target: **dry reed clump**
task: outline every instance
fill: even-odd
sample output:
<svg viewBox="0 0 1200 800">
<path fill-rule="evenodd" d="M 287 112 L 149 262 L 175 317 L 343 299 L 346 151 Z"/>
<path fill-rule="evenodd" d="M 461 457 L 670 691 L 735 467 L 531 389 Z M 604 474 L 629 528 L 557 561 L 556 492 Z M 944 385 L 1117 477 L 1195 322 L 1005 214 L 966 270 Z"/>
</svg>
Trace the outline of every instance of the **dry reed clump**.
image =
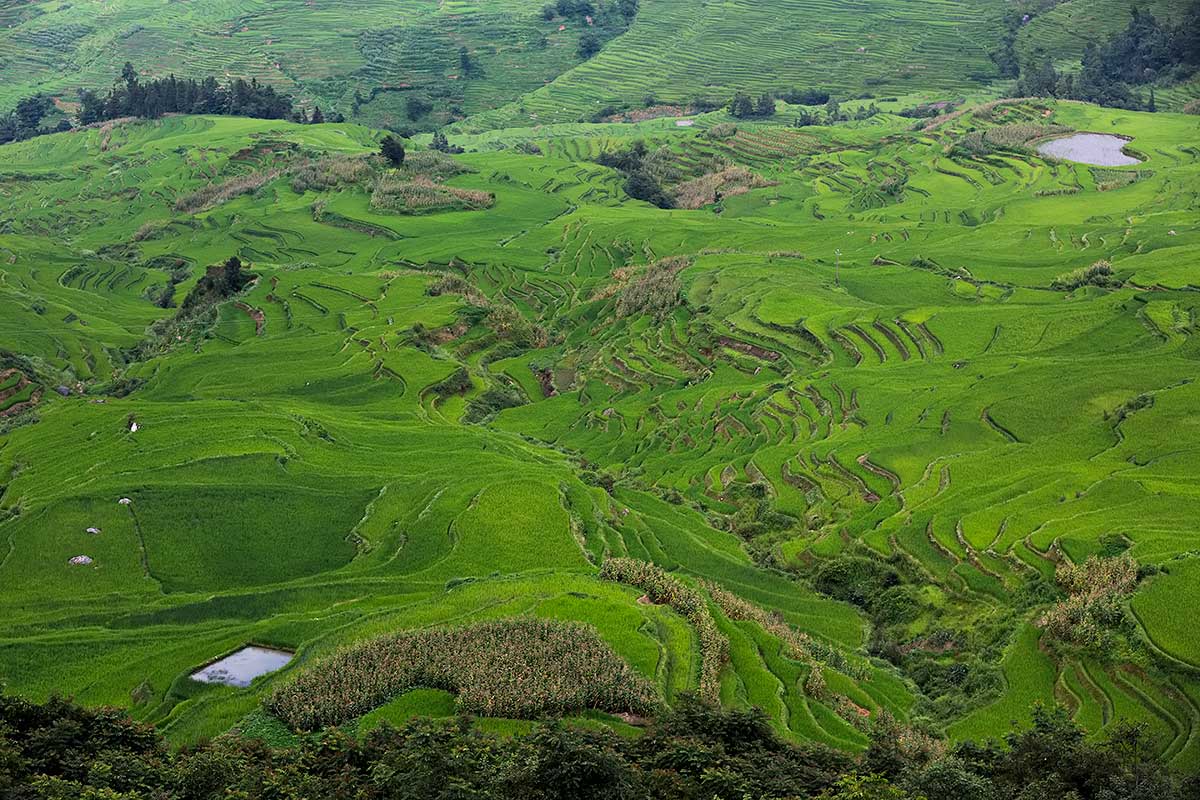
<svg viewBox="0 0 1200 800">
<path fill-rule="evenodd" d="M 589 625 L 554 620 L 512 619 L 455 628 L 435 628 L 381 637 L 352 646 L 322 660 L 275 690 L 265 703 L 267 710 L 298 730 L 312 730 L 353 720 L 416 686 L 455 692 L 460 711 L 486 716 L 533 718 L 595 709 L 612 712 L 651 713 L 659 703 L 653 686 L 615 653 Z"/>
<path fill-rule="evenodd" d="M 177 212 L 194 213 L 220 205 L 239 196 L 255 192 L 284 173 L 283 169 L 275 168 L 234 177 L 219 184 L 210 184 L 176 200 L 174 207 Z"/>
<path fill-rule="evenodd" d="M 168 220 L 152 220 L 142 224 L 132 237 L 132 241 L 137 242 L 146 241 L 155 238 L 167 228 L 170 224 Z"/>
<path fill-rule="evenodd" d="M 960 145 L 973 153 L 986 154 L 998 150 L 1025 150 L 1030 142 L 1042 138 L 1070 133 L 1070 128 L 1058 124 L 1011 123 L 969 133 L 959 140 Z"/>
<path fill-rule="evenodd" d="M 662 321 L 683 303 L 682 288 L 678 273 L 692 262 L 685 256 L 674 256 L 652 262 L 642 274 L 626 283 L 617 290 L 616 314 L 620 318 L 647 313 L 657 321 Z"/>
<path fill-rule="evenodd" d="M 335 155 L 305 162 L 294 170 L 292 180 L 292 187 L 298 194 L 310 190 L 321 191 L 349 185 L 364 184 L 373 174 L 372 166 L 367 158 L 359 156 Z"/>
<path fill-rule="evenodd" d="M 682 183 L 675 187 L 674 192 L 676 207 L 686 209 L 697 209 L 716 202 L 721 198 L 730 197 L 746 193 L 752 189 L 775 185 L 775 182 L 767 180 L 743 167 L 737 166 L 727 166 L 719 171 L 707 174 Z"/>
<path fill-rule="evenodd" d="M 440 209 L 480 209 L 490 207 L 494 201 L 494 196 L 489 192 L 456 188 L 443 185 L 423 176 L 410 178 L 399 174 L 385 174 L 376 178 L 372 191 L 371 207 L 376 210 L 408 212 L 417 212 Z"/>
<path fill-rule="evenodd" d="M 1111 558 L 1090 557 L 1081 564 L 1061 563 L 1056 570 L 1056 580 L 1068 596 L 1043 613 L 1038 622 L 1048 635 L 1058 640 L 1096 649 L 1106 648 L 1112 631 L 1124 621 L 1123 599 L 1132 593 L 1138 580 L 1138 566 L 1136 560 L 1127 554 Z"/>
<path fill-rule="evenodd" d="M 700 645 L 701 667 L 699 694 L 707 700 L 718 702 L 720 692 L 720 674 L 729 657 L 728 642 L 716 625 L 703 594 L 691 588 L 653 563 L 630 558 L 608 558 L 603 563 L 600 573 L 602 579 L 626 584 L 642 589 L 652 602 L 669 606 L 687 619 L 696 630 Z"/>
<path fill-rule="evenodd" d="M 1082 267 L 1060 275 L 1052 281 L 1051 286 L 1054 290 L 1069 291 L 1087 285 L 1108 288 L 1119 286 L 1121 282 L 1113 276 L 1111 264 L 1106 260 L 1100 260 L 1087 267 Z"/>
<path fill-rule="evenodd" d="M 462 174 L 475 172 L 475 170 L 459 162 L 450 156 L 437 150 L 408 152 L 403 165 L 403 170 L 413 175 L 421 175 L 443 179 Z"/>
</svg>

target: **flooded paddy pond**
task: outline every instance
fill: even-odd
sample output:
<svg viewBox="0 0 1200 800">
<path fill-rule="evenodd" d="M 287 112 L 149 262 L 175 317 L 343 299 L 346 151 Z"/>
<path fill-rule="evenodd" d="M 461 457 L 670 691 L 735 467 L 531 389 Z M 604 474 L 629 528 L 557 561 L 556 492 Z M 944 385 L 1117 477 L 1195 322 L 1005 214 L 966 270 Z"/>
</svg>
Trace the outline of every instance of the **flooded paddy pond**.
<svg viewBox="0 0 1200 800">
<path fill-rule="evenodd" d="M 1122 148 L 1129 140 L 1115 135 L 1088 133 L 1080 133 L 1043 142 L 1037 149 L 1040 154 L 1066 160 L 1097 166 L 1125 166 L 1141 163 L 1139 159 L 1131 157 L 1123 152 Z"/>
<path fill-rule="evenodd" d="M 205 683 L 217 683 L 241 687 L 248 686 L 255 677 L 282 669 L 294 656 L 293 652 L 255 646 L 247 646 L 199 670 L 191 675 L 192 679 Z"/>
</svg>

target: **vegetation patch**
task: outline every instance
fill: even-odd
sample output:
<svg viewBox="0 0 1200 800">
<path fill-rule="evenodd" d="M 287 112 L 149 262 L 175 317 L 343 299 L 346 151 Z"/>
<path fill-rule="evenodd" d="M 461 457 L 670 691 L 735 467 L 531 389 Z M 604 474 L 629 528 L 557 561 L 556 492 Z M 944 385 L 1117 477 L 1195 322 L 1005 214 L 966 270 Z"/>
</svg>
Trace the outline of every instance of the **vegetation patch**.
<svg viewBox="0 0 1200 800">
<path fill-rule="evenodd" d="M 371 207 L 376 210 L 410 213 L 424 213 L 443 210 L 476 210 L 490 207 L 494 201 L 494 195 L 490 192 L 457 188 L 444 185 L 424 176 L 409 177 L 399 175 L 385 174 L 376 178 L 372 188 Z"/>
<path fill-rule="evenodd" d="M 1102 653 L 1111 645 L 1114 629 L 1120 627 L 1125 618 L 1125 600 L 1134 590 L 1139 578 L 1137 561 L 1127 553 L 1116 556 L 1105 558 L 1092 556 L 1080 564 L 1063 563 L 1058 566 L 1055 574 L 1056 580 L 1067 596 L 1041 615 L 1039 625 L 1053 638 Z"/>
<path fill-rule="evenodd" d="M 592 709 L 643 714 L 651 712 L 658 703 L 652 686 L 611 650 L 590 625 L 552 620 L 514 619 L 456 628 L 436 628 L 382 637 L 353 646 L 316 663 L 279 688 L 264 702 L 268 710 L 298 730 L 309 730 L 344 723 L 378 707 L 414 687 L 441 689 L 456 694 L 459 709 L 465 713 L 531 719 Z"/>
</svg>

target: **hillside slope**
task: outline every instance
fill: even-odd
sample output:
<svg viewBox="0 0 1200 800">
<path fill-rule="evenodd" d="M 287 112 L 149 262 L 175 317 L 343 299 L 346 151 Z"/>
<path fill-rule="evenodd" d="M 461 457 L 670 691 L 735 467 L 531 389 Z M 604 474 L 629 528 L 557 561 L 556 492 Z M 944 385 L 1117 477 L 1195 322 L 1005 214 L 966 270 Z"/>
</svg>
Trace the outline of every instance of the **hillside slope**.
<svg viewBox="0 0 1200 800">
<path fill-rule="evenodd" d="M 547 16 L 539 6 L 519 3 L 394 3 L 383 0 L 355 3 L 352 14 L 321 0 L 191 2 L 184 11 L 168 0 L 88 0 L 75 4 L 38 0 L 0 7 L 0 110 L 39 90 L 72 101 L 78 88 L 105 89 L 128 60 L 145 76 L 253 77 L 293 94 L 306 108 L 315 104 L 375 126 L 432 128 L 470 115 L 469 130 L 587 119 L 606 106 L 642 106 L 648 96 L 674 104 L 704 97 L 724 104 L 735 91 L 778 91 L 792 87 L 829 89 L 841 96 L 916 94 L 932 97 L 994 93 L 999 75 L 991 56 L 1000 44 L 1007 18 L 1021 10 L 999 0 L 869 1 L 850 4 L 825 0 L 771 0 L 765 3 L 701 0 L 644 0 L 629 31 L 612 2 Z M 1065 65 L 1077 61 L 1084 45 L 1123 27 L 1128 8 L 1119 1 L 1029 4 L 1032 17 L 1019 31 L 1017 50 L 1027 62 L 1047 55 Z M 1165 20 L 1179 17 L 1186 0 L 1156 0 L 1147 6 Z M 595 35 L 604 48 L 586 62 L 579 51 L 581 38 Z M 409 99 L 430 105 L 411 117 Z M 464 73 L 460 52 L 465 51 L 470 69 Z"/>
<path fill-rule="evenodd" d="M 1076 103 L 1017 103 L 974 110 L 919 131 L 890 114 L 829 127 L 733 126 L 719 113 L 680 129 L 673 121 L 501 131 L 458 141 L 474 151 L 454 158 L 414 148 L 400 171 L 371 158 L 378 134 L 362 127 L 183 116 L 50 136 L 0 148 L 0 301 L 0 416 L 1 680 L 18 693 L 124 705 L 186 742 L 262 718 L 262 697 L 336 647 L 399 630 L 523 615 L 585 622 L 667 702 L 696 687 L 732 706 L 760 705 L 783 736 L 859 750 L 866 722 L 884 712 L 974 738 L 1027 718 L 1030 699 L 1061 699 L 1094 732 L 1122 717 L 1146 721 L 1164 758 L 1195 768 L 1199 654 L 1172 613 L 1193 567 L 1198 531 L 1196 393 L 1197 118 L 1107 111 Z M 1055 565 L 1121 550 L 1157 572 L 1131 591 L 1106 649 L 1055 642 L 1034 623 L 1057 598 Z M 675 173 L 676 210 L 629 199 L 620 174 L 590 159 L 641 137 Z M 1111 130 L 1128 136 L 1145 163 L 1112 169 L 1041 159 L 1028 143 L 1065 130 Z M 198 685 L 190 672 L 249 641 L 298 650 L 294 665 L 244 688 Z M 704 615 L 635 580 L 604 580 L 599 567 L 615 555 L 655 562 L 704 598 Z M 247 289 L 192 313 L 195 289 L 232 255 L 255 277 Z M 380 714 L 452 713 L 453 697 L 399 697 Z M 1112 280 L 1063 287 L 1076 271 L 1104 259 Z"/>
</svg>

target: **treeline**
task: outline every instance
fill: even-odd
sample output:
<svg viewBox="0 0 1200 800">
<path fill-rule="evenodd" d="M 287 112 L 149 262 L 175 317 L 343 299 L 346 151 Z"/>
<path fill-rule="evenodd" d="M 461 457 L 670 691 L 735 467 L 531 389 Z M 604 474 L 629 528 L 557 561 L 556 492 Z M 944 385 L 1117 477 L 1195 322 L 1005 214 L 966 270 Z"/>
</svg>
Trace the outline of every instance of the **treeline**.
<svg viewBox="0 0 1200 800">
<path fill-rule="evenodd" d="M 80 91 L 77 123 L 82 126 L 122 118 L 156 119 L 168 113 L 242 116 L 263 119 L 284 119 L 307 124 L 346 121 L 341 113 L 326 116 L 317 105 L 312 111 L 296 107 L 292 98 L 271 86 L 238 78 L 221 85 L 212 75 L 200 79 L 169 77 L 142 82 L 132 64 L 127 62 L 119 78 L 108 92 L 103 94 L 87 89 Z M 65 116 L 54 126 L 43 126 L 42 121 L 56 108 L 50 96 L 39 94 L 19 101 L 14 111 L 0 117 L 0 144 L 27 139 L 39 135 L 70 130 L 74 127 Z"/>
<path fill-rule="evenodd" d="M 1012 77 L 1015 71 L 1020 73 L 1012 92 L 1013 96 L 1039 96 L 1081 100 L 1112 107 L 1156 111 L 1153 85 L 1145 99 L 1134 91 L 1136 87 L 1162 82 L 1170 83 L 1186 79 L 1200 69 L 1200 0 L 1194 0 L 1177 26 L 1162 23 L 1148 11 L 1132 7 L 1130 20 L 1126 28 L 1099 45 L 1090 42 L 1084 49 L 1079 74 L 1060 73 L 1048 56 L 1038 63 L 1016 70 L 1015 39 L 1017 29 L 1011 25 L 1003 47 L 996 57 L 1002 73 Z"/>
<path fill-rule="evenodd" d="M 124 117 L 157 118 L 167 113 L 204 114 L 243 116 L 264 119 L 291 119 L 301 113 L 295 110 L 291 96 L 276 91 L 273 86 L 258 83 L 257 79 L 245 80 L 239 77 L 222 86 L 212 75 L 198 80 L 193 78 L 181 79 L 173 75 L 142 83 L 133 64 L 126 62 L 119 79 L 105 96 L 90 90 L 80 91 L 79 123 L 84 125 Z M 319 107 L 312 112 L 317 121 L 325 121 Z"/>
<path fill-rule="evenodd" d="M 56 126 L 43 126 L 43 121 L 55 108 L 53 100 L 47 95 L 39 94 L 19 100 L 14 110 L 6 114 L 0 116 L 0 144 L 28 139 L 39 135 L 70 130 L 71 122 L 63 117 Z"/>
<path fill-rule="evenodd" d="M 824 113 L 804 107 L 797 113 L 794 125 L 801 127 L 835 123 L 850 120 L 864 120 L 881 113 L 874 102 L 860 106 L 852 112 L 843 111 L 840 103 L 827 92 L 816 90 L 801 90 L 793 89 L 778 94 L 762 93 L 756 100 L 743 91 L 736 92 L 729 105 L 731 117 L 748 120 L 770 118 L 776 114 L 776 97 L 792 105 L 809 106 L 824 106 Z"/>
<path fill-rule="evenodd" d="M 502 739 L 482 733 L 466 717 L 453 722 L 415 720 L 398 729 L 387 724 L 358 739 L 336 729 L 301 739 L 294 748 L 276 748 L 254 739 L 229 735 L 173 753 L 154 729 L 131 721 L 122 711 L 85 709 L 59 698 L 40 705 L 0 695 L 0 798 L 7 800 L 182 800 L 326 798 L 330 800 L 717 800 L 800 800 L 1156 800 L 1195 798 L 1200 780 L 1175 776 L 1154 759 L 1142 728 L 1116 723 L 1105 741 L 1090 741 L 1064 710 L 1035 709 L 1031 728 L 1010 733 L 1002 743 L 966 743 L 947 748 L 884 717 L 871 729 L 869 749 L 859 758 L 816 745 L 795 745 L 781 740 L 762 711 L 721 710 L 686 696 L 635 739 L 545 722 L 526 734 Z"/>
</svg>

